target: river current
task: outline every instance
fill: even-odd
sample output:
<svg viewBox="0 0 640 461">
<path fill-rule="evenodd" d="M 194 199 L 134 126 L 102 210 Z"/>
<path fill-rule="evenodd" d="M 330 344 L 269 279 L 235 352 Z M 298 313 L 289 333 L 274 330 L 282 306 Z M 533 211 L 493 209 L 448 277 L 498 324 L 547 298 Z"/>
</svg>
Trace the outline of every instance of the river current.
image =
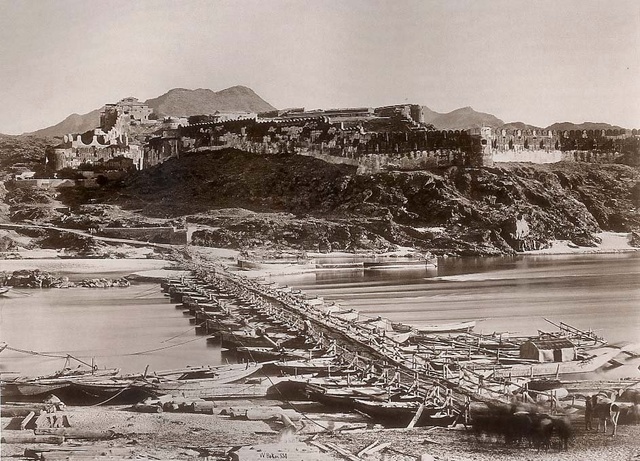
<svg viewBox="0 0 640 461">
<path fill-rule="evenodd" d="M 521 256 L 509 258 L 442 259 L 437 269 L 325 271 L 314 274 L 270 277 L 270 280 L 296 287 L 372 317 L 383 316 L 393 321 L 414 324 L 445 323 L 463 320 L 477 320 L 475 331 L 534 334 L 539 330 L 554 330 L 543 318 L 585 329 L 590 328 L 611 342 L 640 342 L 640 253 L 564 256 Z M 196 336 L 186 316 L 161 293 L 159 285 L 154 283 L 137 283 L 128 288 L 96 289 L 75 288 L 71 289 L 12 290 L 8 296 L 0 298 L 0 340 L 11 347 L 0 354 L 0 370 L 32 375 L 53 372 L 63 366 L 65 354 L 69 354 L 102 367 L 119 367 L 124 372 L 141 372 L 148 365 L 150 370 L 176 368 L 188 365 L 219 364 L 222 360 L 219 347 L 208 345 L 204 336 Z M 16 350 L 38 352 L 34 355 Z"/>
</svg>

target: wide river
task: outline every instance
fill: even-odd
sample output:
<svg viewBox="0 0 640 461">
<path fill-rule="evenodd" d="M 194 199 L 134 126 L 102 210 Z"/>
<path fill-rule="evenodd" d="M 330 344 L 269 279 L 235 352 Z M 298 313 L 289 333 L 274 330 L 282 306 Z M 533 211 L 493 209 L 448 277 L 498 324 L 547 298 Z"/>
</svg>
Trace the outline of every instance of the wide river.
<svg viewBox="0 0 640 461">
<path fill-rule="evenodd" d="M 441 260 L 438 269 L 381 270 L 371 271 L 326 271 L 315 274 L 270 277 L 279 283 L 290 285 L 374 317 L 383 316 L 395 321 L 414 324 L 444 323 L 462 320 L 477 320 L 476 331 L 535 334 L 539 330 L 554 330 L 543 318 L 594 331 L 612 343 L 640 342 L 640 253 L 557 256 L 522 256 L 514 257 Z M 12 290 L 8 296 L 0 298 L 0 339 L 11 347 L 0 354 L 0 370 L 34 374 L 50 373 L 61 367 L 66 353 L 103 367 L 119 367 L 125 372 L 140 372 L 148 365 L 152 371 L 189 365 L 219 364 L 222 360 L 219 348 L 208 346 L 203 336 L 196 336 L 186 317 L 160 291 L 159 284 L 139 283 L 127 288 L 91 289 Z M 32 355 L 15 349 L 40 353 Z"/>
</svg>

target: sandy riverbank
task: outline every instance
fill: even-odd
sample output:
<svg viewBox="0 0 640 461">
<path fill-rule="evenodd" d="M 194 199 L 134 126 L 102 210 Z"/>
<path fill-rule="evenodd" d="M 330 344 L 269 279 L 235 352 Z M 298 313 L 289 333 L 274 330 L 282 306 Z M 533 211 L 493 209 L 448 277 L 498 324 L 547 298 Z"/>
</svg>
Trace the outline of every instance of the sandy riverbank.
<svg viewBox="0 0 640 461">
<path fill-rule="evenodd" d="M 231 401 L 218 401 L 213 414 L 163 413 L 154 414 L 133 412 L 122 406 L 92 407 L 70 407 L 68 411 L 73 427 L 99 431 L 111 430 L 120 435 L 116 439 L 98 442 L 69 441 L 61 446 L 79 449 L 90 447 L 117 454 L 119 458 L 182 459 L 195 459 L 207 455 L 212 459 L 225 459 L 218 456 L 233 446 L 263 444 L 278 444 L 282 446 L 289 442 L 310 440 L 312 436 L 304 433 L 302 421 L 296 423 L 298 434 L 283 436 L 281 423 L 233 419 L 219 415 L 220 409 L 232 405 Z M 640 426 L 619 426 L 616 437 L 584 430 L 580 419 L 574 425 L 574 435 L 567 452 L 554 445 L 549 451 L 538 451 L 532 448 L 506 446 L 503 442 L 484 438 L 478 439 L 460 424 L 455 429 L 437 428 L 418 428 L 411 430 L 363 430 L 320 434 L 314 439 L 322 444 L 333 443 L 355 454 L 375 441 L 390 444 L 388 448 L 365 459 L 376 461 L 412 461 L 422 454 L 430 454 L 435 460 L 460 461 L 506 461 L 520 459 L 545 461 L 620 460 L 633 460 L 640 456 Z M 2 457 L 18 456 L 34 444 L 2 444 Z M 2 426 L 4 434 L 12 419 L 2 417 Z M 269 401 L 253 401 L 256 406 L 282 403 Z M 330 459 L 343 459 L 334 452 L 330 452 Z M 244 401 L 236 405 L 248 404 Z"/>
<path fill-rule="evenodd" d="M 539 250 L 527 251 L 520 253 L 527 255 L 555 255 L 578 254 L 619 253 L 640 251 L 640 248 L 632 247 L 629 242 L 631 234 L 625 233 L 603 232 L 596 235 L 601 239 L 601 243 L 594 247 L 579 247 L 566 240 L 558 240 L 553 242 L 549 248 Z"/>
<path fill-rule="evenodd" d="M 64 274 L 71 273 L 84 275 L 98 273 L 131 273 L 152 270 L 160 270 L 172 267 L 172 262 L 156 259 L 100 259 L 96 258 L 86 259 L 56 259 L 8 259 L 0 260 L 0 271 L 10 272 L 23 269 L 30 270 L 38 269 L 54 273 Z"/>
</svg>

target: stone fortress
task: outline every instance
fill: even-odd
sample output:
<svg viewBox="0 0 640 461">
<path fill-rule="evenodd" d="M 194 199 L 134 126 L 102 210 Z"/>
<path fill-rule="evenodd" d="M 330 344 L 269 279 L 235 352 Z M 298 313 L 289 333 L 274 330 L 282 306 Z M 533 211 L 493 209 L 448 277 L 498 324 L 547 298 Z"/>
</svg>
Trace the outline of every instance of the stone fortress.
<svg viewBox="0 0 640 461">
<path fill-rule="evenodd" d="M 67 135 L 59 146 L 48 150 L 47 159 L 50 169 L 79 168 L 89 165 L 118 170 L 147 168 L 188 152 L 234 148 L 258 154 L 293 154 L 311 156 L 328 162 L 354 165 L 361 175 L 387 170 L 401 170 L 405 171 L 454 166 L 489 166 L 502 162 L 552 163 L 560 161 L 617 162 L 637 164 L 640 159 L 640 138 L 637 130 L 546 130 L 513 124 L 495 128 L 485 126 L 463 130 L 436 130 L 433 126 L 426 124 L 422 105 L 404 104 L 372 108 L 366 107 L 307 111 L 300 107 L 257 114 L 241 112 L 191 116 L 187 118 L 167 118 L 161 122 L 150 120 L 152 109 L 134 98 L 125 98 L 117 103 L 106 105 L 101 115 L 100 127 L 87 133 Z M 132 124 L 154 128 L 136 141 L 130 136 Z"/>
<path fill-rule="evenodd" d="M 143 159 L 144 151 L 141 145 L 130 141 L 130 129 L 132 124 L 147 124 L 152 111 L 149 107 L 132 97 L 128 97 L 115 104 L 106 104 L 100 115 L 100 127 L 81 134 L 69 134 L 64 136 L 62 143 L 47 150 L 45 159 L 48 169 L 56 171 L 66 168 L 78 169 L 84 166 L 99 166 L 107 170 L 121 170 L 133 168 L 139 169 L 143 168 Z"/>
</svg>

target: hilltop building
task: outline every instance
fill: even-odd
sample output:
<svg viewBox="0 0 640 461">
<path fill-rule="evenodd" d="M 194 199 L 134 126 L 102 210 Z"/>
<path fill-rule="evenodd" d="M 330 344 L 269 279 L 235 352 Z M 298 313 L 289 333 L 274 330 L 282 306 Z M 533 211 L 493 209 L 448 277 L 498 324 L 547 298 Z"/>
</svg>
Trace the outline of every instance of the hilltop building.
<svg viewBox="0 0 640 461">
<path fill-rule="evenodd" d="M 469 132 L 480 135 L 483 148 L 483 155 L 490 163 L 513 162 L 552 163 L 563 161 L 601 162 L 608 163 L 623 161 L 629 163 L 638 162 L 640 144 L 632 131 L 623 129 L 593 130 L 550 130 L 530 128 L 526 129 L 482 127 Z M 634 153 L 633 158 L 627 158 L 629 153 Z"/>
<path fill-rule="evenodd" d="M 418 169 L 441 166 L 480 166 L 483 162 L 479 135 L 473 135 L 465 131 L 434 131 L 424 124 L 424 116 L 422 106 L 407 104 L 375 108 L 363 107 L 320 110 L 308 110 L 297 108 L 247 115 L 233 119 L 223 118 L 217 114 L 189 117 L 189 123 L 174 130 L 163 132 L 148 140 L 145 146 L 145 167 L 160 163 L 187 150 L 198 149 L 219 149 L 227 147 L 263 154 L 295 154 L 313 156 L 327 161 L 356 165 L 360 172 L 376 171 L 381 168 Z"/>
<path fill-rule="evenodd" d="M 437 130 L 426 124 L 423 105 L 401 104 L 374 108 L 366 107 L 308 110 L 304 108 L 292 108 L 261 113 L 237 112 L 224 112 L 186 117 L 168 117 L 161 121 L 150 120 L 151 110 L 134 98 L 125 98 L 117 103 L 106 105 L 101 115 L 100 127 L 83 134 L 66 135 L 62 144 L 48 150 L 47 161 L 52 170 L 85 166 L 120 169 L 147 168 L 190 151 L 223 149 L 228 147 L 259 154 L 293 154 L 311 156 L 328 162 L 355 165 L 359 173 L 368 174 L 386 170 L 406 171 L 455 166 L 471 167 L 488 166 L 502 162 L 550 163 L 564 161 L 640 163 L 640 137 L 635 130 L 546 130 L 519 124 L 508 125 L 498 128 L 486 127 L 458 130 Z M 158 129 L 145 138 L 143 147 L 131 141 L 132 125 L 153 124 Z"/>
<path fill-rule="evenodd" d="M 129 122 L 145 123 L 149 122 L 149 117 L 153 111 L 146 104 L 139 102 L 137 98 L 131 97 L 127 97 L 114 104 L 106 104 L 101 114 L 101 128 L 113 126 L 119 117 L 123 118 L 128 117 Z"/>
<path fill-rule="evenodd" d="M 123 98 L 119 103 L 105 105 L 100 117 L 100 127 L 81 134 L 68 134 L 63 137 L 63 142 L 57 146 L 47 149 L 45 161 L 49 170 L 56 171 L 66 168 L 78 169 L 82 167 L 93 168 L 97 167 L 107 170 L 142 169 L 144 165 L 143 158 L 143 150 L 140 145 L 130 141 L 130 126 L 137 123 L 145 124 L 150 122 L 149 117 L 152 111 L 148 106 L 139 102 L 135 97 Z"/>
</svg>

